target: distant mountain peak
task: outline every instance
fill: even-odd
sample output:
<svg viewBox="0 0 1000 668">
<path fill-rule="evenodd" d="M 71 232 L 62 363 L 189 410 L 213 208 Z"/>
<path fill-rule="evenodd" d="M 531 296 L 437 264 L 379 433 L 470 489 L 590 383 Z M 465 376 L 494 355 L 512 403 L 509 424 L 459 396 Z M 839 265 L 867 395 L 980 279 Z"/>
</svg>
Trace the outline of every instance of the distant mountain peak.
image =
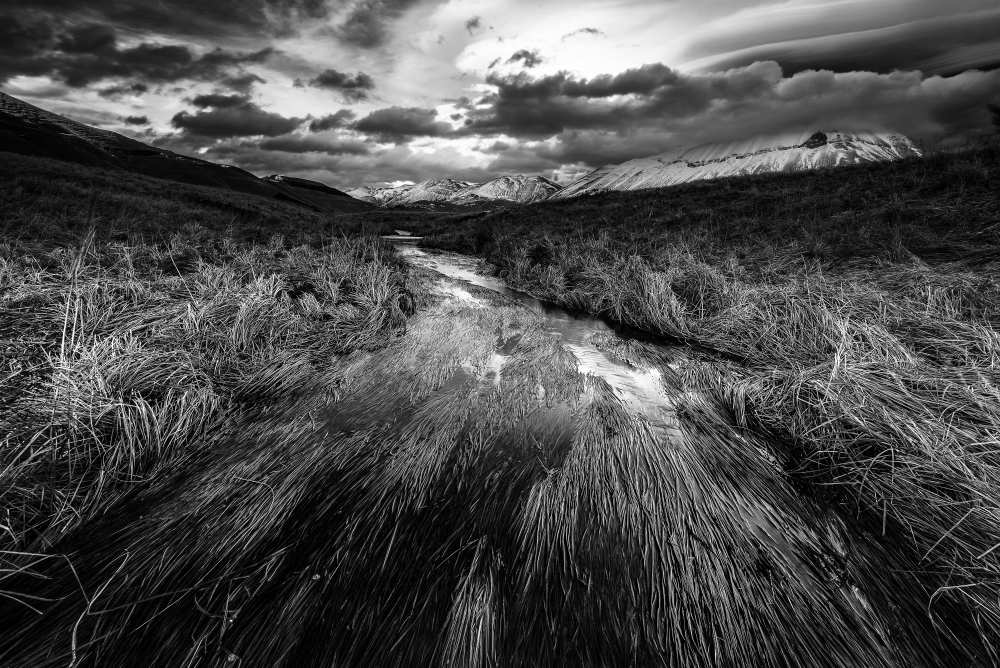
<svg viewBox="0 0 1000 668">
<path fill-rule="evenodd" d="M 351 196 L 385 207 L 412 206 L 443 204 L 456 205 L 472 205 L 492 202 L 529 203 L 545 199 L 561 189 L 559 185 L 541 176 L 519 175 L 504 175 L 482 183 L 477 183 L 449 178 L 433 179 L 410 185 L 379 187 L 367 186 L 348 191 Z"/>
</svg>

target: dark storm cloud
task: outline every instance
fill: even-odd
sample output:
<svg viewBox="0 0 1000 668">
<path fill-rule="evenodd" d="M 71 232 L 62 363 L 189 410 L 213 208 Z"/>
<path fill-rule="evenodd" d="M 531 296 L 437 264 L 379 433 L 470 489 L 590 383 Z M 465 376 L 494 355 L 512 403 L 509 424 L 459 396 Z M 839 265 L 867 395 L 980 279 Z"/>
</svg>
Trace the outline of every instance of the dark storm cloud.
<svg viewBox="0 0 1000 668">
<path fill-rule="evenodd" d="M 506 62 L 510 64 L 519 62 L 523 63 L 525 68 L 533 68 L 542 63 L 543 61 L 537 50 L 533 50 L 521 49 L 513 54 Z"/>
<path fill-rule="evenodd" d="M 52 67 L 40 56 L 55 47 L 57 36 L 55 29 L 48 20 L 36 16 L 0 13 L 0 84 L 15 74 L 38 75 L 47 73 Z"/>
<path fill-rule="evenodd" d="M 896 131 L 931 143 L 952 141 L 981 132 L 990 124 L 985 104 L 1000 97 L 1000 72 L 967 72 L 951 77 L 927 77 L 918 72 L 899 72 L 889 75 L 865 72 L 804 71 L 787 78 L 773 61 L 718 73 L 682 74 L 661 65 L 651 65 L 617 74 L 581 80 L 564 73 L 538 78 L 524 75 L 490 78 L 498 91 L 487 106 L 467 112 L 472 124 L 460 132 L 471 136 L 503 135 L 524 140 L 549 139 L 537 148 L 541 168 L 552 162 L 597 166 L 685 146 L 807 129 Z"/>
<path fill-rule="evenodd" d="M 325 153 L 331 155 L 340 155 L 344 154 L 357 155 L 364 155 L 369 153 L 369 147 L 362 141 L 355 139 L 342 139 L 311 136 L 287 135 L 264 140 L 259 145 L 262 150 L 271 151 L 277 151 L 289 153 Z"/>
<path fill-rule="evenodd" d="M 249 98 L 244 95 L 227 95 L 215 93 L 211 94 L 205 94 L 196 96 L 190 100 L 192 105 L 201 109 L 212 107 L 219 108 L 231 108 L 243 106 L 250 102 Z"/>
<path fill-rule="evenodd" d="M 145 42 L 124 49 L 119 46 L 115 30 L 108 26 L 89 23 L 56 30 L 50 25 L 43 30 L 40 23 L 25 22 L 15 17 L 0 17 L 0 30 L 9 33 L 10 45 L 0 42 L 0 82 L 16 75 L 47 75 L 64 82 L 71 87 L 81 87 L 106 78 L 129 78 L 152 82 L 169 82 L 184 79 L 213 79 L 232 69 L 248 64 L 264 62 L 274 51 L 268 48 L 256 52 L 240 53 L 216 49 L 200 56 L 184 45 Z M 39 34 L 39 40 L 29 43 L 24 35 Z"/>
<path fill-rule="evenodd" d="M 149 121 L 147 116 L 128 116 L 123 119 L 123 122 L 129 125 L 147 125 Z"/>
<path fill-rule="evenodd" d="M 283 117 L 279 114 L 265 111 L 253 102 L 245 100 L 239 104 L 219 106 L 193 113 L 185 111 L 176 114 L 171 120 L 172 125 L 190 135 L 214 138 L 256 136 L 260 135 L 272 137 L 287 134 L 301 125 L 304 119 Z"/>
<path fill-rule="evenodd" d="M 49 21 L 43 17 L 5 13 L 0 16 L 0 48 L 5 57 L 27 56 L 35 54 L 38 50 L 52 45 L 55 40 L 55 30 Z"/>
<path fill-rule="evenodd" d="M 309 86 L 337 91 L 349 101 L 358 101 L 366 99 L 369 91 L 373 90 L 375 86 L 374 80 L 368 74 L 361 72 L 351 75 L 331 68 L 324 71 L 309 81 Z"/>
<path fill-rule="evenodd" d="M 318 19 L 327 15 L 328 7 L 326 0 L 159 0 L 152 2 L 145 0 L 92 0 L 88 3 L 77 0 L 7 0 L 4 5 L 16 15 L 33 16 L 51 23 L 90 23 L 96 25 L 112 25 L 134 31 L 186 37 L 203 37 L 217 39 L 221 37 L 261 37 L 287 33 L 299 22 L 310 19 Z"/>
<path fill-rule="evenodd" d="M 70 86 L 78 87 L 109 77 L 137 78 L 153 82 L 170 82 L 187 79 L 214 80 L 230 67 L 262 62 L 270 56 L 273 51 L 266 49 L 251 53 L 235 53 L 217 49 L 197 57 L 188 47 L 177 45 L 163 45 L 151 43 L 144 43 L 135 47 L 119 50 L 115 47 L 104 52 L 57 61 L 52 71 Z"/>
<path fill-rule="evenodd" d="M 334 113 L 318 118 L 312 120 L 309 125 L 310 132 L 321 132 L 333 129 L 346 127 L 352 121 L 356 118 L 356 114 L 352 111 L 347 109 L 343 109 Z"/>
<path fill-rule="evenodd" d="M 244 73 L 226 77 L 222 79 L 220 83 L 227 88 L 234 91 L 245 94 L 250 92 L 255 85 L 261 83 L 266 83 L 265 79 L 253 73 Z"/>
<path fill-rule="evenodd" d="M 106 98 L 114 98 L 126 95 L 141 95 L 149 92 L 149 85 L 139 82 L 128 84 L 124 84 L 116 85 L 104 88 L 98 91 L 99 96 Z"/>
<path fill-rule="evenodd" d="M 345 21 L 339 25 L 336 31 L 337 36 L 343 41 L 362 48 L 375 48 L 385 44 L 389 36 L 389 25 L 401 16 L 404 12 L 417 4 L 421 0 L 360 0 L 352 6 Z"/>
<path fill-rule="evenodd" d="M 874 27 L 814 34 L 815 26 L 786 25 L 785 34 L 776 34 L 771 30 L 750 28 L 740 33 L 711 36 L 696 42 L 689 49 L 687 56 L 707 57 L 708 67 L 718 70 L 745 65 L 756 61 L 773 60 L 780 63 L 788 75 L 815 68 L 839 72 L 864 71 L 887 73 L 897 70 L 919 70 L 931 74 L 951 74 L 974 68 L 992 68 L 1000 66 L 1000 10 L 994 6 L 982 11 L 944 15 Z M 841 27 L 856 27 L 854 21 Z"/>
<path fill-rule="evenodd" d="M 413 137 L 430 136 L 439 137 L 449 134 L 451 129 L 448 124 L 436 120 L 437 114 L 435 110 L 412 107 L 390 107 L 377 110 L 356 122 L 352 127 L 356 130 L 376 137 L 381 141 L 402 142 Z"/>
<path fill-rule="evenodd" d="M 75 28 L 61 36 L 58 43 L 58 49 L 68 53 L 96 53 L 114 49 L 117 39 L 114 29 L 107 25 L 91 24 Z"/>
<path fill-rule="evenodd" d="M 578 79 L 565 72 L 535 79 L 523 73 L 512 76 L 489 75 L 486 80 L 498 88 L 495 96 L 482 98 L 478 103 L 488 105 L 485 109 L 471 109 L 469 132 L 498 132 L 527 136 L 550 136 L 569 128 L 623 128 L 642 119 L 695 113 L 706 108 L 716 99 L 736 100 L 766 92 L 769 82 L 755 67 L 715 76 L 687 77 L 661 64 L 650 64 L 614 75 L 604 75 L 588 79 Z"/>
</svg>

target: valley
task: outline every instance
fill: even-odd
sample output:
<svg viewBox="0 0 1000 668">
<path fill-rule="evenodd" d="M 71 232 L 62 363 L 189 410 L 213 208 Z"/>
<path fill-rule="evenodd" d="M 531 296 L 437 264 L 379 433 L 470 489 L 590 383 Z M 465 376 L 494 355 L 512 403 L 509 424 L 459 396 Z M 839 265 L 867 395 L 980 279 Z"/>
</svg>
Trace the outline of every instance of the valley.
<svg viewBox="0 0 1000 668">
<path fill-rule="evenodd" d="M 160 174 L 127 160 L 118 140 L 40 117 L 10 124 L 0 161 L 0 508 L 0 666 L 192 665 L 319 666 L 340 665 L 734 665 L 887 666 L 989 665 L 997 661 L 1000 522 L 1000 280 L 1000 149 L 991 144 L 928 156 L 898 136 L 807 133 L 627 163 L 586 176 L 574 198 L 547 181 L 505 176 L 485 184 L 432 180 L 363 202 L 323 183 L 281 175 L 221 183 L 192 172 Z M 47 137 L 36 155 L 10 138 Z"/>
</svg>

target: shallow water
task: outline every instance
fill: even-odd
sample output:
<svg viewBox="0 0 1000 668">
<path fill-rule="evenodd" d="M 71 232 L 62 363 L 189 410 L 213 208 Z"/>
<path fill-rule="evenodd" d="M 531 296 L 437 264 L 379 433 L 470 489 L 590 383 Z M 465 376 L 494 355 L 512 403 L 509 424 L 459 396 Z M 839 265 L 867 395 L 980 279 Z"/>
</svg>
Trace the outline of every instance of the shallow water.
<svg viewBox="0 0 1000 668">
<path fill-rule="evenodd" d="M 650 440 L 659 447 L 668 447 L 679 454 L 677 473 L 690 477 L 679 484 L 691 500 L 710 508 L 718 503 L 728 504 L 727 520 L 744 532 L 750 542 L 765 545 L 770 556 L 803 590 L 816 592 L 838 576 L 814 565 L 818 561 L 842 561 L 846 556 L 841 535 L 847 529 L 835 518 L 793 495 L 773 453 L 760 440 L 744 440 L 737 429 L 729 422 L 706 442 L 681 429 L 677 415 L 678 400 L 688 406 L 698 406 L 701 392 L 683 381 L 673 369 L 688 360 L 686 349 L 641 342 L 642 355 L 619 357 L 612 352 L 634 342 L 599 318 L 571 312 L 508 287 L 500 278 L 490 275 L 480 260 L 454 253 L 424 249 L 412 244 L 398 244 L 398 253 L 412 264 L 441 275 L 434 287 L 438 293 L 464 307 L 488 310 L 496 305 L 496 295 L 535 316 L 543 333 L 558 342 L 560 349 L 573 357 L 578 374 L 605 382 L 628 415 L 641 416 Z M 485 380 L 498 387 L 520 339 L 520 334 L 498 344 L 483 366 Z M 726 487 L 733 480 L 742 480 L 742 473 L 726 476 L 721 467 L 733 465 L 734 460 L 756 478 L 753 485 Z M 852 607 L 864 601 L 864 595 L 856 588 L 836 587 Z M 540 420 L 574 421 L 564 412 L 537 416 Z M 468 363 L 461 365 L 469 378 L 475 376 L 475 369 Z M 710 471 L 710 462 L 718 455 L 720 471 Z M 704 447 L 717 448 L 723 454 L 699 452 Z M 587 394 L 594 390 L 581 390 L 581 402 Z M 710 477 L 703 480 L 696 479 L 707 472 Z"/>
<path fill-rule="evenodd" d="M 398 253 L 412 264 L 437 272 L 445 278 L 437 286 L 444 293 L 473 304 L 487 305 L 468 291 L 468 286 L 476 286 L 502 295 L 535 314 L 540 320 L 543 331 L 557 339 L 562 347 L 576 358 L 579 373 L 603 379 L 624 403 L 654 422 L 661 422 L 663 411 L 670 401 L 663 387 L 663 374 L 654 366 L 627 363 L 594 344 L 595 336 L 614 334 L 611 327 L 601 319 L 570 312 L 509 288 L 501 279 L 482 273 L 477 259 L 448 252 L 432 252 L 410 245 L 399 245 Z M 502 352 L 497 352 L 491 360 L 491 368 L 499 377 L 506 359 Z"/>
</svg>

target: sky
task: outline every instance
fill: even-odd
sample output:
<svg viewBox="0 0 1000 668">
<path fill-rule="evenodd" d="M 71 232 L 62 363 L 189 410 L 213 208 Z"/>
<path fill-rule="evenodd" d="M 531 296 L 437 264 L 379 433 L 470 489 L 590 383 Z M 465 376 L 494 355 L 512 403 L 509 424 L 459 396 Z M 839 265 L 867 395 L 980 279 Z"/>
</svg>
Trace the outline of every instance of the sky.
<svg viewBox="0 0 1000 668">
<path fill-rule="evenodd" d="M 564 183 L 599 166 L 696 145 L 792 131 L 872 130 L 904 133 L 928 148 L 962 145 L 992 130 L 986 104 L 1000 102 L 1000 2 L 992 0 L 338 0 L 6 0 L 0 8 L 0 89 L 38 106 L 178 152 L 243 167 L 260 175 L 280 173 L 316 179 L 341 188 L 449 177 L 479 182 L 502 174 L 540 174 Z"/>
</svg>

